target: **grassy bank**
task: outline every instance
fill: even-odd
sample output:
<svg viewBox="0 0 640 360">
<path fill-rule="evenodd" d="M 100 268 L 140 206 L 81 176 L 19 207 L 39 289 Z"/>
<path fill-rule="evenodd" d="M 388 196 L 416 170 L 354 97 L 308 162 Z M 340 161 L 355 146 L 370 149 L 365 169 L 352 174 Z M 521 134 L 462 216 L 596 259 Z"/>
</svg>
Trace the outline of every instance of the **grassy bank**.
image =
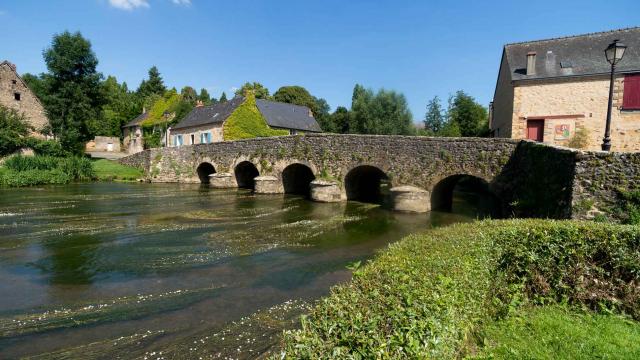
<svg viewBox="0 0 640 360">
<path fill-rule="evenodd" d="M 561 303 L 567 306 L 614 313 L 625 313 L 638 319 L 640 314 L 640 227 L 606 224 L 524 220 L 493 221 L 456 225 L 409 237 L 391 247 L 363 268 L 356 270 L 351 283 L 333 289 L 302 322 L 302 329 L 285 334 L 283 350 L 288 358 L 455 358 L 493 350 L 483 348 L 482 331 L 503 319 L 513 319 L 522 309 L 541 307 Z"/>
<path fill-rule="evenodd" d="M 19 187 L 52 184 L 66 184 L 72 182 L 76 182 L 96 180 L 103 181 L 134 181 L 142 177 L 142 171 L 107 160 L 92 161 L 86 158 L 80 157 L 25 156 L 14 156 L 5 160 L 0 167 L 0 186 L 7 187 Z"/>
</svg>

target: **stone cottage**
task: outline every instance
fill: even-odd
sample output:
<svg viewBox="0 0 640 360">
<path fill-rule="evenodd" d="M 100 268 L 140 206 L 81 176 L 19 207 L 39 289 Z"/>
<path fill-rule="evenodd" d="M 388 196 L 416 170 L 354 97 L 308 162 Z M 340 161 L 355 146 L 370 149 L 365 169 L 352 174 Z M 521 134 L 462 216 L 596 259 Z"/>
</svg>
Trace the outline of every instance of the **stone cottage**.
<svg viewBox="0 0 640 360">
<path fill-rule="evenodd" d="M 552 39 L 508 44 L 504 46 L 494 97 L 490 111 L 490 128 L 493 136 L 520 139 L 529 139 L 555 145 L 580 147 L 591 150 L 599 150 L 604 136 L 605 125 L 609 93 L 610 65 L 606 60 L 604 51 L 611 42 L 616 39 L 628 46 L 623 59 L 617 66 L 615 81 L 611 133 L 613 151 L 640 151 L 640 27 Z"/>
<path fill-rule="evenodd" d="M 25 116 L 26 120 L 35 130 L 33 135 L 38 136 L 40 131 L 49 124 L 44 108 L 40 101 L 18 74 L 15 65 L 7 61 L 0 62 L 0 104 L 10 109 L 14 109 Z"/>
<path fill-rule="evenodd" d="M 246 101 L 246 97 L 237 97 L 229 101 L 208 106 L 197 105 L 181 122 L 170 128 L 170 135 L 169 146 L 191 145 L 224 141 L 224 125 L 227 119 Z M 309 108 L 292 104 L 256 99 L 255 103 L 258 111 L 265 120 L 269 128 L 273 129 L 286 130 L 289 134 L 322 132 Z"/>
<path fill-rule="evenodd" d="M 133 154 L 144 150 L 142 123 L 148 118 L 149 114 L 144 110 L 143 113 L 122 127 L 123 135 L 123 145 L 122 149 L 129 154 Z"/>
</svg>

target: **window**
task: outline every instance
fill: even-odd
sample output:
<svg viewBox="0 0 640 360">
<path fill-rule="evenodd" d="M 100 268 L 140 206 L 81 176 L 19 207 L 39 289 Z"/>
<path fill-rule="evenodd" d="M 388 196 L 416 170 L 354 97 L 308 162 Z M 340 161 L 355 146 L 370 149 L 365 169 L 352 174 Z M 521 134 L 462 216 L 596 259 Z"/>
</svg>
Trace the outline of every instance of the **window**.
<svg viewBox="0 0 640 360">
<path fill-rule="evenodd" d="M 626 75 L 624 81 L 623 106 L 621 107 L 625 110 L 640 110 L 640 73 L 636 74 Z"/>
<path fill-rule="evenodd" d="M 17 84 L 17 80 L 13 79 L 15 80 L 12 80 L 12 84 L 15 85 Z"/>
<path fill-rule="evenodd" d="M 211 143 L 211 133 L 209 132 L 205 133 L 201 133 L 200 136 L 200 143 L 202 144 L 206 144 Z"/>
<path fill-rule="evenodd" d="M 14 98 L 16 101 L 20 101 L 21 99 L 21 94 L 17 92 L 15 93 L 14 94 Z"/>
<path fill-rule="evenodd" d="M 182 135 L 176 135 L 175 138 L 175 145 L 178 146 L 182 146 L 183 144 L 183 139 Z"/>
<path fill-rule="evenodd" d="M 189 144 L 194 145 L 195 143 L 195 134 L 191 134 L 190 137 L 191 143 Z"/>
</svg>

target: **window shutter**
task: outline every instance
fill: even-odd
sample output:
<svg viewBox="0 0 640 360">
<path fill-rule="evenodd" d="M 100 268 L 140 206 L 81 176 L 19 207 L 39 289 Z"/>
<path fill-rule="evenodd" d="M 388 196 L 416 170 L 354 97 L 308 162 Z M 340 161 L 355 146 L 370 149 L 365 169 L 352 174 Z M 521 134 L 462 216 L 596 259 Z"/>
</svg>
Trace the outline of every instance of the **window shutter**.
<svg viewBox="0 0 640 360">
<path fill-rule="evenodd" d="M 624 81 L 623 105 L 623 109 L 628 110 L 640 110 L 640 74 L 634 74 L 630 75 L 626 75 Z"/>
</svg>

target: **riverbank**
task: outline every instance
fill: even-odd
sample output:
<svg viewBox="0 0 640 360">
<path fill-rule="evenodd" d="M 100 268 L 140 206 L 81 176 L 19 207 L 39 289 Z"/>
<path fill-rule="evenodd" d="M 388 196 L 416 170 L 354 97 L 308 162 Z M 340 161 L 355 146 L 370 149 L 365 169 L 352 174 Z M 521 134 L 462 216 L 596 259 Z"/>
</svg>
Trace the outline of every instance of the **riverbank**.
<svg viewBox="0 0 640 360">
<path fill-rule="evenodd" d="M 597 223 L 526 220 L 509 220 L 454 225 L 418 235 L 412 235 L 397 243 L 364 267 L 354 269 L 353 282 L 333 288 L 330 296 L 322 300 L 302 322 L 301 330 L 286 332 L 282 349 L 288 358 L 456 358 L 470 356 L 503 358 L 515 354 L 546 354 L 551 343 L 543 341 L 544 327 L 532 330 L 525 322 L 508 322 L 528 311 L 548 310 L 547 305 L 562 304 L 569 310 L 567 317 L 553 317 L 565 326 L 566 334 L 558 333 L 567 348 L 580 349 L 580 340 L 569 329 L 580 327 L 575 318 L 601 313 L 610 315 L 593 318 L 593 328 L 601 328 L 611 322 L 615 328 L 626 327 L 617 344 L 610 341 L 610 332 L 597 332 L 589 335 L 591 346 L 586 356 L 607 356 L 637 358 L 640 349 L 625 347 L 624 338 L 639 342 L 640 294 L 639 284 L 640 227 Z M 521 337 L 524 341 L 507 343 L 504 331 L 528 333 L 531 338 Z M 538 351 L 524 352 L 529 346 Z"/>
<path fill-rule="evenodd" d="M 96 181 L 135 181 L 143 177 L 142 170 L 120 164 L 114 161 L 104 159 L 92 160 L 81 157 L 56 157 L 39 155 L 33 156 L 18 156 L 7 158 L 0 166 L 0 187 L 20 187 L 53 184 L 67 184 L 71 182 Z"/>
</svg>

